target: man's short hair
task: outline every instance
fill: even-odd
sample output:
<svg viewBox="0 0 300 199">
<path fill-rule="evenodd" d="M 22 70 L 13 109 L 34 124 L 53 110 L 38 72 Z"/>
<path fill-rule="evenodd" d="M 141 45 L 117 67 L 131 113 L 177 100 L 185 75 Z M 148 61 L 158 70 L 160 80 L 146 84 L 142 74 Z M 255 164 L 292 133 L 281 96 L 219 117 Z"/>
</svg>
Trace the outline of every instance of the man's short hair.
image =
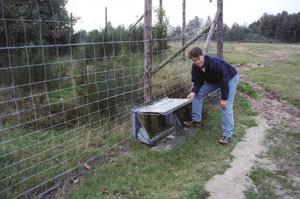
<svg viewBox="0 0 300 199">
<path fill-rule="evenodd" d="M 198 47 L 195 47 L 189 51 L 189 58 L 192 59 L 192 57 L 196 58 L 203 55 L 203 53 L 202 49 Z"/>
</svg>

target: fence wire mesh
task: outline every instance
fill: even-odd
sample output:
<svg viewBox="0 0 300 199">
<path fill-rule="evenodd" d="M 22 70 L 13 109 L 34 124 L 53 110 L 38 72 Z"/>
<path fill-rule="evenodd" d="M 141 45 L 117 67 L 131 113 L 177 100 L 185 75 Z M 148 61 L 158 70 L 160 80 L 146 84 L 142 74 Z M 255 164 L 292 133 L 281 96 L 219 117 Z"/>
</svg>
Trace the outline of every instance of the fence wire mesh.
<svg viewBox="0 0 300 199">
<path fill-rule="evenodd" d="M 144 103 L 144 51 L 143 26 L 139 25 L 131 29 L 121 26 L 114 28 L 110 24 L 104 29 L 87 32 L 83 31 L 74 33 L 73 28 L 74 21 L 60 6 L 63 1 L 44 1 L 34 0 L 25 2 L 0 0 L 0 110 L 0 198 L 30 198 L 34 195 L 47 191 L 59 181 L 79 172 L 84 163 L 91 161 L 104 154 L 109 150 L 130 139 L 130 110 Z M 182 56 L 179 56 L 159 72 L 154 75 L 152 81 L 152 100 L 166 96 L 173 97 L 183 97 L 190 89 L 190 68 L 187 63 L 183 64 Z M 153 68 L 181 47 L 181 37 L 171 38 L 153 38 Z"/>
</svg>

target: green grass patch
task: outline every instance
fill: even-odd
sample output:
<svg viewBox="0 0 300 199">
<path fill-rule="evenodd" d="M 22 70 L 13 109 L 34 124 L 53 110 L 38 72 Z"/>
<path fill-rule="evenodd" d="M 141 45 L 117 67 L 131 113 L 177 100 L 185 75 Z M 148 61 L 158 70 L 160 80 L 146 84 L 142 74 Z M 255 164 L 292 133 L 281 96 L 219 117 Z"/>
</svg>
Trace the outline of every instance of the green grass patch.
<svg viewBox="0 0 300 199">
<path fill-rule="evenodd" d="M 238 90 L 256 99 L 258 98 L 258 95 L 256 91 L 250 84 L 246 82 L 240 81 L 237 87 L 237 91 Z"/>
<path fill-rule="evenodd" d="M 260 167 L 256 167 L 258 168 L 253 169 L 250 174 L 250 178 L 253 180 L 254 184 L 257 188 L 258 192 L 257 192 L 253 189 L 248 190 L 245 194 L 246 198 L 247 199 L 259 199 L 270 198 L 274 199 L 279 197 L 277 196 L 275 192 L 276 188 L 270 181 L 270 179 L 273 175 L 274 174 L 269 171 Z"/>
<path fill-rule="evenodd" d="M 288 101 L 295 106 L 299 108 L 300 106 L 300 91 L 298 88 L 300 84 L 299 75 L 300 77 L 300 48 L 294 48 L 289 44 L 285 44 L 241 43 L 224 43 L 224 56 L 225 60 L 234 65 L 239 64 L 255 63 L 259 65 L 263 64 L 265 67 L 258 68 L 253 70 L 247 71 L 244 74 L 259 84 L 266 89 L 269 90 L 277 96 Z M 241 92 L 248 92 L 252 93 L 251 88 L 245 83 L 241 83 L 238 88 Z"/>
<path fill-rule="evenodd" d="M 205 105 L 204 108 L 202 127 L 198 128 L 196 133 L 188 137 L 189 138 L 173 149 L 165 153 L 153 151 L 147 146 L 135 141 L 128 142 L 126 147 L 128 152 L 120 155 L 118 159 L 112 163 L 107 163 L 88 174 L 87 180 L 78 185 L 73 187 L 67 195 L 62 198 L 163 198 L 206 198 L 210 195 L 204 188 L 204 184 L 208 179 L 217 174 L 222 174 L 229 166 L 232 159 L 230 154 L 236 143 L 240 141 L 245 132 L 241 118 L 249 117 L 247 113 L 248 106 L 244 106 L 240 101 L 246 100 L 242 96 L 238 95 L 236 101 L 235 111 L 238 116 L 236 119 L 236 129 L 231 143 L 225 146 L 218 143 L 218 140 L 222 133 L 221 118 L 221 111 L 219 106 Z"/>
<path fill-rule="evenodd" d="M 258 114 L 257 112 L 253 112 L 251 109 L 251 105 L 249 101 L 247 99 L 237 92 L 236 95 L 236 99 L 239 99 L 234 102 L 238 104 L 237 106 L 242 108 L 239 110 L 243 113 L 240 115 L 252 116 L 257 116 Z"/>
<path fill-rule="evenodd" d="M 297 66 L 293 65 L 277 67 L 269 67 L 259 68 L 251 71 L 247 71 L 245 74 L 260 84 L 265 88 L 271 91 L 281 98 L 286 100 L 297 107 L 300 107 L 300 91 L 298 88 L 300 84 L 300 78 L 299 80 L 300 72 L 300 61 Z"/>
</svg>

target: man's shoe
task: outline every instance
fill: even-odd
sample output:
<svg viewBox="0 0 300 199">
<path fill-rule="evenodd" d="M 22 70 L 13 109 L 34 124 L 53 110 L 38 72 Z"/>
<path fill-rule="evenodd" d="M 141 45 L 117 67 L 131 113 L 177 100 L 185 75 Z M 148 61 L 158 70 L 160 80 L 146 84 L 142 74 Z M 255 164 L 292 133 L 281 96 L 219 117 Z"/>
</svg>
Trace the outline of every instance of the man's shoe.
<svg viewBox="0 0 300 199">
<path fill-rule="evenodd" d="M 219 141 L 220 144 L 228 144 L 230 141 L 230 137 L 224 136 L 223 135 Z"/>
<path fill-rule="evenodd" d="M 194 120 L 190 121 L 184 121 L 184 123 L 186 126 L 193 127 L 200 127 L 201 123 L 200 122 L 192 121 Z"/>
</svg>

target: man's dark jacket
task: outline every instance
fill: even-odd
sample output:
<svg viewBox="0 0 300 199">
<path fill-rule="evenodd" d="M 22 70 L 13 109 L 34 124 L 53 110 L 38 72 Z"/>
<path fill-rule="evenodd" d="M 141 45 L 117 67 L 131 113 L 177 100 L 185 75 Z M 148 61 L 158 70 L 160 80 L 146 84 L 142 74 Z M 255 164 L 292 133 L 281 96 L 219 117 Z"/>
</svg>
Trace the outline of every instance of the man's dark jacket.
<svg viewBox="0 0 300 199">
<path fill-rule="evenodd" d="M 192 77 L 193 87 L 191 91 L 197 93 L 205 82 L 219 85 L 221 90 L 221 99 L 223 100 L 227 100 L 228 98 L 229 89 L 228 84 L 229 80 L 237 74 L 237 72 L 235 68 L 226 62 L 222 59 L 216 56 L 210 55 L 205 55 L 204 58 L 204 64 L 205 72 L 202 71 L 199 67 L 194 64 L 192 66 Z"/>
</svg>

